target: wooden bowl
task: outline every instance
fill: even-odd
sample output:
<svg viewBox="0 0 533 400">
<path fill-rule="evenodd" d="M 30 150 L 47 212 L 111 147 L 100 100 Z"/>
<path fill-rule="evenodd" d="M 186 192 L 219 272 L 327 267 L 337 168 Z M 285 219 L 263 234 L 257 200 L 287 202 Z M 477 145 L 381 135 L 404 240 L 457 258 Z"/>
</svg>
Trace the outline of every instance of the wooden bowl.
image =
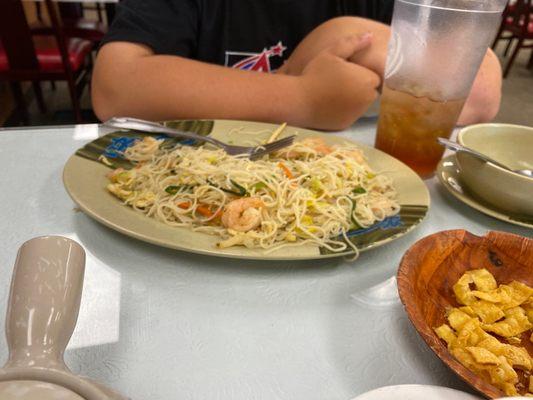
<svg viewBox="0 0 533 400">
<path fill-rule="evenodd" d="M 493 274 L 498 284 L 506 284 L 515 279 L 533 287 L 533 239 L 502 232 L 489 232 L 486 236 L 478 237 L 464 230 L 452 230 L 441 232 L 425 237 L 413 245 L 405 254 L 401 261 L 397 276 L 399 295 L 410 319 L 423 339 L 445 364 L 451 368 L 458 376 L 488 398 L 504 397 L 503 392 L 469 370 L 457 361 L 449 352 L 444 341 L 438 338 L 433 329 L 447 322 L 445 316 L 447 308 L 459 306 L 455 298 L 452 287 L 466 270 L 485 268 Z M 528 340 L 521 340 L 524 347 L 533 355 L 533 344 Z M 520 373 L 522 384 L 527 382 Z"/>
</svg>

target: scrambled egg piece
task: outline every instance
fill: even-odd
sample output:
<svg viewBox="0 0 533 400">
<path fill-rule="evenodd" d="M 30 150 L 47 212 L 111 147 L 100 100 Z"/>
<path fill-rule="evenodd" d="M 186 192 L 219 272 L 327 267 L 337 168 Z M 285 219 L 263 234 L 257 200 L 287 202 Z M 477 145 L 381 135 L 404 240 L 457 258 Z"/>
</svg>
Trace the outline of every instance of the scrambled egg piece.
<svg viewBox="0 0 533 400">
<path fill-rule="evenodd" d="M 449 309 L 446 315 L 448 323 L 434 329 L 438 337 L 445 341 L 449 350 L 456 359 L 473 372 L 484 377 L 509 396 L 519 395 L 519 375 L 516 370 L 522 370 L 525 376 L 530 378 L 522 395 L 533 396 L 533 358 L 524 347 L 518 346 L 523 343 L 521 336 L 533 328 L 533 288 L 519 282 L 514 281 L 506 285 L 498 285 L 491 273 L 485 269 L 466 271 L 452 288 L 457 300 L 463 306 Z M 533 332 L 528 338 L 533 343 Z M 509 342 L 500 341 L 495 335 Z"/>
<path fill-rule="evenodd" d="M 125 170 L 121 168 L 118 168 L 108 174 L 108 178 L 112 182 L 107 185 L 107 190 L 123 201 L 128 205 L 132 206 L 135 208 L 145 208 L 151 206 L 155 200 L 155 194 L 149 190 L 141 190 L 143 191 L 133 190 L 132 186 L 131 186 L 135 178 L 136 170 Z"/>
</svg>

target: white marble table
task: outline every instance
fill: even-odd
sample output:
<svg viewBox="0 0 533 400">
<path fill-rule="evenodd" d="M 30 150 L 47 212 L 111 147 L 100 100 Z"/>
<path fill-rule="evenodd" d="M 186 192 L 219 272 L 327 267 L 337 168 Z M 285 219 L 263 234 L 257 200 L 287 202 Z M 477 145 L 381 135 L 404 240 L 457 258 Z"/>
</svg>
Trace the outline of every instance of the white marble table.
<svg viewBox="0 0 533 400">
<path fill-rule="evenodd" d="M 503 230 L 531 237 L 533 231 L 498 221 L 467 207 L 445 192 L 434 178 L 428 181 L 432 203 L 427 219 L 411 234 L 379 249 L 365 253 L 354 263 L 336 260 L 283 263 L 218 259 L 159 248 L 124 236 L 103 226 L 76 210 L 62 185 L 61 176 L 64 163 L 75 150 L 98 135 L 100 130 L 95 124 L 75 127 L 0 130 L 1 233 L 0 250 L 0 319 L 4 319 L 12 267 L 18 247 L 26 240 L 38 235 L 59 234 L 78 240 L 87 251 L 88 259 L 80 316 L 66 358 L 73 371 L 97 379 L 134 399 L 244 399 L 348 400 L 365 391 L 385 385 L 408 383 L 433 384 L 468 390 L 466 386 L 448 370 L 426 346 L 409 322 L 397 297 L 394 277 L 401 255 L 417 239 L 439 230 L 463 228 L 480 235 L 489 230 Z M 366 143 L 373 143 L 375 120 L 365 120 L 344 134 Z M 0 340 L 0 360 L 8 357 L 4 336 Z"/>
</svg>

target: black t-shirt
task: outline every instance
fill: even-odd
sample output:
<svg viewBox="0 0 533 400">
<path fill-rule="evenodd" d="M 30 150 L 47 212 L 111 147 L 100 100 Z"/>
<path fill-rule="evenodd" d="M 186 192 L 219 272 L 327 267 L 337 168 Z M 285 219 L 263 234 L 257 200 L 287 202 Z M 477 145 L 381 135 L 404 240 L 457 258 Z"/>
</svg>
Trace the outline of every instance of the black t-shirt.
<svg viewBox="0 0 533 400">
<path fill-rule="evenodd" d="M 120 4 L 114 21 L 104 42 L 123 41 L 139 43 L 149 46 L 156 54 L 177 55 L 198 60 L 242 69 L 269 72 L 277 69 L 306 35 L 323 22 L 334 17 L 345 15 L 354 15 L 389 23 L 392 15 L 393 0 L 123 0 Z"/>
</svg>

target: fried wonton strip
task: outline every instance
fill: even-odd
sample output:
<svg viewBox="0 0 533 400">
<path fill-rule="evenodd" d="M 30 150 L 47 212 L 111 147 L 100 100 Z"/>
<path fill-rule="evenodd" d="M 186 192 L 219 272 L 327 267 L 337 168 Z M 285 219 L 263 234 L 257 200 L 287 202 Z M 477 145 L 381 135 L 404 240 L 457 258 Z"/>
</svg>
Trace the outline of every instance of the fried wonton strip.
<svg viewBox="0 0 533 400">
<path fill-rule="evenodd" d="M 487 365 L 499 365 L 500 361 L 498 357 L 486 349 L 481 347 L 476 347 L 472 346 L 465 348 L 473 357 L 476 362 L 480 364 Z"/>
<path fill-rule="evenodd" d="M 450 327 L 449 325 L 445 324 L 444 324 L 435 329 L 435 331 L 438 337 L 445 341 L 449 347 L 454 343 L 457 338 L 454 332 Z"/>
</svg>

